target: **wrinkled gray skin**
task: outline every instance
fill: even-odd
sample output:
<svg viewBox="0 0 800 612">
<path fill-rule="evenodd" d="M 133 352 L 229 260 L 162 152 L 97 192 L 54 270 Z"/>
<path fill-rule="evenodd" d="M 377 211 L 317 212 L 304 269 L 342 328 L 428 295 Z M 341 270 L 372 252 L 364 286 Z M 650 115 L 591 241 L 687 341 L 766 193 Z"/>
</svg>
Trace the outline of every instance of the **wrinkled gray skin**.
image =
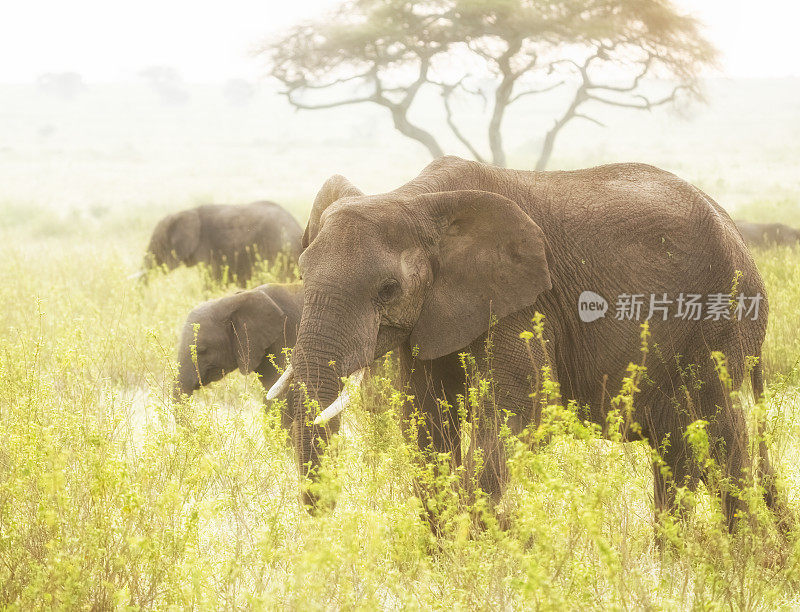
<svg viewBox="0 0 800 612">
<path fill-rule="evenodd" d="M 193 266 L 202 262 L 211 265 L 212 274 L 217 281 L 222 280 L 224 267 L 229 266 L 229 279 L 244 287 L 251 276 L 256 255 L 263 260 L 273 260 L 279 252 L 286 250 L 295 259 L 299 254 L 302 229 L 294 218 L 278 204 L 263 201 L 240 205 L 204 205 L 167 216 L 156 225 L 150 240 L 144 262 L 145 269 L 164 266 L 171 271 L 180 265 Z"/>
<path fill-rule="evenodd" d="M 800 231 L 784 224 L 776 223 L 759 223 L 737 220 L 736 224 L 740 232 L 746 243 L 750 246 L 759 247 L 763 248 L 773 246 L 792 246 L 800 244 Z"/>
<path fill-rule="evenodd" d="M 285 365 L 284 347 L 294 347 L 302 310 L 303 296 L 303 283 L 269 284 L 203 303 L 190 312 L 183 328 L 178 349 L 179 372 L 175 390 L 176 398 L 182 394 L 191 395 L 195 390 L 218 380 L 239 368 L 244 375 L 255 371 L 266 390 L 276 382 L 280 374 L 268 356 L 274 354 L 274 361 L 282 370 Z M 284 427 L 289 430 L 292 420 L 291 412 L 286 412 L 281 416 Z M 196 364 L 192 354 L 192 346 L 196 346 Z M 287 406 L 291 405 L 291 395 L 287 400 Z"/>
<path fill-rule="evenodd" d="M 340 379 L 392 349 L 397 349 L 412 401 L 405 406 L 404 424 L 415 409 L 425 417 L 416 437 L 422 452 L 449 452 L 455 464 L 462 462 L 458 414 L 441 408 L 438 399 L 457 407 L 456 395 L 464 392 L 464 377 L 457 353 L 470 350 L 484 375 L 491 367 L 497 413 L 490 409 L 479 416 L 473 441 L 483 451 L 484 463 L 478 484 L 497 501 L 508 481 L 505 452 L 498 434 L 503 413 L 514 435 L 538 418 L 535 377 L 544 363 L 551 363 L 563 397 L 588 407 L 586 417 L 605 426 L 611 396 L 618 393 L 629 362 L 641 360 L 640 325 L 647 315 L 650 294 L 729 294 L 737 271 L 742 272 L 738 290 L 746 296 L 765 295 L 764 284 L 740 235 L 727 213 L 704 193 L 670 173 L 642 164 L 617 164 L 566 172 L 528 172 L 503 169 L 447 156 L 431 163 L 418 177 L 392 192 L 368 197 L 339 175 L 329 179 L 317 195 L 304 237 L 305 250 L 299 259 L 306 295 L 292 362 L 297 378 L 324 409 L 338 396 Z M 641 425 L 641 433 L 624 427 L 626 439 L 646 439 L 661 451 L 673 478 L 654 468 L 656 512 L 674 508 L 674 483 L 695 485 L 698 474 L 683 434 L 689 421 L 706 417 L 710 436 L 725 446 L 720 462 L 735 479 L 744 476 L 749 466 L 747 431 L 741 409 L 732 405 L 715 372 L 710 351 L 724 351 L 734 390 L 739 388 L 746 373 L 745 356 L 760 356 L 767 322 L 766 298 L 755 321 L 652 319 L 648 376 L 636 398 L 634 420 Z M 317 427 L 296 393 L 293 439 L 301 472 L 314 480 L 323 444 L 339 426 L 339 418 Z M 579 320 L 578 297 L 586 289 L 602 294 L 610 304 L 608 316 L 588 324 Z M 533 364 L 519 336 L 537 311 L 545 315 L 546 352 L 533 343 Z M 613 313 L 618 294 L 646 294 L 641 320 L 617 320 Z M 701 388 L 681 375 L 675 363 L 695 365 Z M 743 503 L 727 494 L 723 506 L 730 522 Z M 302 497 L 311 510 L 319 508 L 320 499 L 307 486 Z M 751 374 L 756 395 L 763 391 L 760 365 Z M 498 319 L 491 332 L 492 360 L 487 360 L 486 341 L 491 317 Z M 761 470 L 772 474 L 763 444 Z M 774 505 L 774 492 L 767 480 L 767 503 Z"/>
</svg>

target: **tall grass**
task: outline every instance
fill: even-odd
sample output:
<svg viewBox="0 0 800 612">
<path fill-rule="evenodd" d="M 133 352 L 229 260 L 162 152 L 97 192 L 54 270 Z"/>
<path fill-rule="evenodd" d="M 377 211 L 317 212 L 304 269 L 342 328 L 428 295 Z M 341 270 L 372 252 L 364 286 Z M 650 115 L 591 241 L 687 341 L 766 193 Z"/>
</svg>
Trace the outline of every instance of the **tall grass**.
<svg viewBox="0 0 800 612">
<path fill-rule="evenodd" d="M 681 518 L 657 527 L 653 522 L 651 455 L 645 445 L 608 441 L 567 407 L 545 403 L 543 431 L 509 442 L 511 482 L 499 510 L 507 520 L 504 528 L 488 519 L 483 530 L 474 528 L 474 508 L 453 494 L 440 499 L 445 528 L 437 538 L 421 516 L 421 501 L 412 494 L 420 467 L 401 433 L 397 366 L 389 358 L 374 373 L 359 401 L 348 411 L 325 468 L 325 482 L 339 493 L 335 511 L 312 519 L 298 504 L 298 477 L 276 406 L 265 412 L 256 378 L 234 374 L 177 407 L 168 401 L 177 333 L 185 315 L 196 303 L 226 291 L 204 282 L 197 270 L 183 269 L 136 286 L 125 278 L 137 267 L 148 224 L 113 212 L 94 225 L 75 221 L 75 232 L 46 230 L 46 216 L 23 216 L 1 229 L 0 308 L 0 606 L 22 609 L 54 607 L 373 609 L 786 609 L 799 607 L 800 546 L 796 533 L 780 536 L 768 519 L 731 537 L 723 526 L 716 498 L 702 488 L 688 500 L 690 509 Z M 770 293 L 771 319 L 766 348 L 768 440 L 792 507 L 800 504 L 800 404 L 797 382 L 800 253 L 789 249 L 759 253 L 758 261 Z M 445 484 L 458 477 L 443 463 L 424 468 Z"/>
</svg>

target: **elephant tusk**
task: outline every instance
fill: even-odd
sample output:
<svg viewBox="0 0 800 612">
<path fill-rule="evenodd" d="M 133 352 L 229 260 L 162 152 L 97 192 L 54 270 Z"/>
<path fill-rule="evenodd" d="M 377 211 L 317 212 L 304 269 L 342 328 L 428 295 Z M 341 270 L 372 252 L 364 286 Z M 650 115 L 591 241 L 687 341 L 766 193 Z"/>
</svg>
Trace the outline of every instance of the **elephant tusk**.
<svg viewBox="0 0 800 612">
<path fill-rule="evenodd" d="M 144 270 L 141 270 L 137 272 L 132 274 L 127 277 L 128 280 L 136 280 L 140 279 L 146 275 L 148 271 Z"/>
<path fill-rule="evenodd" d="M 288 365 L 281 376 L 269 390 L 266 395 L 266 399 L 269 400 L 277 399 L 285 394 L 293 378 L 294 374 L 292 366 Z"/>
<path fill-rule="evenodd" d="M 343 411 L 349 404 L 351 400 L 351 388 L 358 388 L 362 384 L 367 368 L 362 368 L 351 375 L 350 380 L 352 386 L 346 386 L 334 402 L 319 414 L 314 421 L 314 425 L 323 425 Z"/>
</svg>

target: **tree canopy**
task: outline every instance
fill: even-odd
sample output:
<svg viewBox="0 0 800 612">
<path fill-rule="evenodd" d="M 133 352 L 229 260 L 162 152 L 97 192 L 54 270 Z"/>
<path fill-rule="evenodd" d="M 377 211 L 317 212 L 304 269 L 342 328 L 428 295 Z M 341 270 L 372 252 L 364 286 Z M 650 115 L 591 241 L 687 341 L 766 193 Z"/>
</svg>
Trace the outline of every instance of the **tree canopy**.
<svg viewBox="0 0 800 612">
<path fill-rule="evenodd" d="M 698 20 L 678 12 L 668 0 L 348 0 L 326 17 L 298 24 L 283 35 L 270 40 L 260 51 L 269 58 L 270 75 L 282 83 L 287 100 L 298 109 L 322 109 L 369 102 L 387 108 L 397 131 L 423 144 L 434 157 L 446 153 L 430 129 L 409 120 L 409 110 L 423 88 L 438 90 L 449 130 L 475 159 L 504 166 L 503 123 L 508 108 L 515 104 L 535 104 L 536 96 L 557 88 L 568 88 L 567 104 L 543 136 L 537 169 L 546 167 L 559 131 L 575 118 L 600 123 L 592 111 L 598 104 L 645 110 L 676 101 L 683 95 L 700 98 L 698 78 L 702 70 L 716 62 L 716 49 L 702 36 Z M 489 110 L 485 128 L 485 141 L 469 137 L 460 124 L 452 102 L 457 95 L 480 98 Z M 662 82 L 662 87 L 643 87 L 646 80 Z"/>
</svg>

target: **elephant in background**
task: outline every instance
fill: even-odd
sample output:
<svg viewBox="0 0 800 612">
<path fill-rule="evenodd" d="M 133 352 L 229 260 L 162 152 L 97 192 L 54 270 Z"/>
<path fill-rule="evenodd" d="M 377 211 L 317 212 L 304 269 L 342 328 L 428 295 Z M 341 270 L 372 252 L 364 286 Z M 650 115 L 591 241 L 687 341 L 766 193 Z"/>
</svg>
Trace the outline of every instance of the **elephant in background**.
<svg viewBox="0 0 800 612">
<path fill-rule="evenodd" d="M 273 260 L 280 252 L 285 251 L 294 259 L 299 255 L 302 229 L 294 218 L 278 204 L 266 200 L 242 205 L 205 205 L 171 214 L 159 221 L 152 234 L 144 261 L 144 271 L 164 265 L 170 271 L 181 265 L 193 266 L 202 262 L 210 265 L 214 280 L 222 281 L 227 266 L 229 279 L 244 287 L 251 276 L 256 259 Z"/>
<path fill-rule="evenodd" d="M 275 364 L 282 369 L 285 365 L 284 347 L 294 347 L 302 310 L 303 296 L 303 283 L 269 284 L 203 303 L 190 312 L 183 327 L 178 348 L 178 378 L 175 390 L 176 400 L 183 394 L 189 396 L 199 388 L 221 379 L 238 368 L 244 374 L 256 372 L 262 385 L 268 390 L 279 379 L 279 373 L 269 356 L 273 354 Z M 293 420 L 290 413 L 284 412 L 281 417 L 284 428 L 289 429 Z M 291 405 L 291 394 L 287 398 L 287 406 Z"/>
<path fill-rule="evenodd" d="M 757 223 L 740 220 L 736 220 L 736 225 L 745 241 L 750 246 L 756 247 L 785 246 L 792 246 L 800 244 L 800 231 L 784 224 L 778 223 Z"/>
<path fill-rule="evenodd" d="M 627 440 L 644 439 L 661 451 L 669 473 L 654 464 L 655 512 L 673 510 L 677 485 L 695 486 L 701 474 L 684 435 L 688 423 L 702 417 L 728 476 L 745 479 L 750 465 L 745 417 L 717 376 L 711 351 L 723 351 L 734 390 L 739 388 L 748 372 L 746 358 L 760 356 L 768 312 L 763 281 L 733 221 L 712 198 L 672 174 L 644 164 L 616 164 L 565 172 L 515 171 L 447 156 L 434 161 L 414 180 L 384 195 L 365 195 L 340 175 L 329 179 L 316 197 L 303 240 L 299 264 L 304 278 L 304 306 L 291 366 L 293 377 L 324 410 L 321 416 L 307 412 L 314 406 L 295 392 L 293 439 L 301 474 L 308 477 L 301 497 L 311 511 L 325 506 L 313 486 L 326 442 L 340 425 L 337 405 L 341 380 L 392 349 L 398 351 L 409 396 L 402 421 L 426 457 L 448 452 L 455 466 L 462 462 L 457 394 L 465 394 L 465 379 L 458 353 L 471 351 L 482 374 L 493 379 L 492 400 L 476 418 L 473 441 L 484 455 L 478 485 L 497 502 L 509 478 L 500 427 L 505 419 L 513 435 L 537 420 L 537 372 L 549 364 L 565 401 L 574 399 L 592 421 L 606 426 L 610 397 L 620 388 L 630 362 L 639 359 L 646 306 L 636 318 L 633 310 L 583 323 L 578 311 L 581 293 L 592 290 L 613 305 L 618 296 L 663 296 L 676 302 L 686 294 L 724 295 L 726 307 L 737 274 L 739 295 L 759 297 L 757 316 L 736 320 L 723 316 L 698 319 L 658 314 L 649 321 L 651 354 L 646 378 L 636 396 L 633 418 L 641 427 L 626 431 Z M 534 364 L 520 337 L 537 311 L 545 316 L 545 348 L 533 352 Z M 776 497 L 764 443 L 759 447 L 768 503 L 774 509 Z M 726 493 L 722 503 L 730 527 L 744 502 Z M 757 362 L 750 374 L 757 399 L 762 392 L 761 364 Z"/>
</svg>

